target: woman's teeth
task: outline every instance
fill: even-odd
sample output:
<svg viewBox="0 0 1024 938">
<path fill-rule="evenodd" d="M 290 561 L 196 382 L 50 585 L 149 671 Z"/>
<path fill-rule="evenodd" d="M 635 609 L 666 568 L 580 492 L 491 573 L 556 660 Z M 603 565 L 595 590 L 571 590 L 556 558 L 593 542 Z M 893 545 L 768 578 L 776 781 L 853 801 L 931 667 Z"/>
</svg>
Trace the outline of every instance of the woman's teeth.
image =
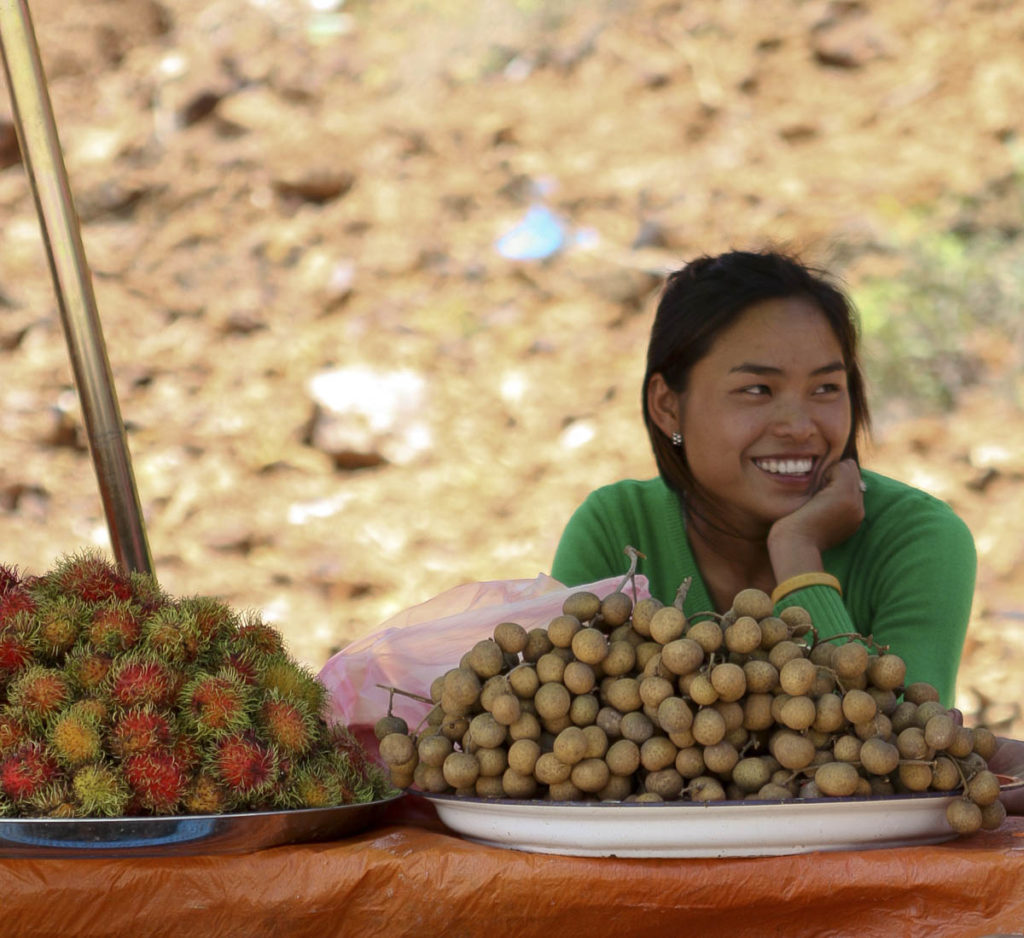
<svg viewBox="0 0 1024 938">
<path fill-rule="evenodd" d="M 755 465 L 759 468 L 770 473 L 790 475 L 798 475 L 810 473 L 814 461 L 808 458 L 780 460 L 772 459 L 763 459 L 755 460 Z"/>
</svg>

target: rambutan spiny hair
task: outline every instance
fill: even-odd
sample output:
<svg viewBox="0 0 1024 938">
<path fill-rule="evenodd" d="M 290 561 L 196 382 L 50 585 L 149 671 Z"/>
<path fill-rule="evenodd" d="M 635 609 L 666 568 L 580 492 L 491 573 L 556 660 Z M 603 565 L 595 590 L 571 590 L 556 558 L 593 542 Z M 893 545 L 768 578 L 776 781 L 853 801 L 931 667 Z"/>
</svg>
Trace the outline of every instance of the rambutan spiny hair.
<svg viewBox="0 0 1024 938">
<path fill-rule="evenodd" d="M 87 550 L 62 557 L 53 570 L 46 578 L 46 588 L 73 595 L 89 603 L 95 603 L 113 599 L 127 601 L 132 599 L 132 591 L 129 577 L 119 571 L 113 563 L 97 550 Z"/>
<path fill-rule="evenodd" d="M 0 594 L 21 582 L 21 576 L 17 566 L 0 563 Z"/>
<path fill-rule="evenodd" d="M 133 754 L 121 762 L 125 780 L 143 809 L 158 815 L 172 814 L 176 812 L 189 786 L 190 774 L 174 751 L 168 748 L 156 748 Z"/>
<path fill-rule="evenodd" d="M 40 792 L 56 778 L 59 772 L 58 762 L 47 746 L 40 742 L 31 739 L 20 746 L 0 762 L 0 789 L 14 802 L 28 801 Z"/>
<path fill-rule="evenodd" d="M 210 756 L 209 767 L 233 797 L 249 798 L 267 793 L 279 779 L 280 765 L 278 753 L 273 747 L 261 741 L 254 732 L 243 732 L 222 737 L 217 743 Z"/>
<path fill-rule="evenodd" d="M 182 720 L 199 738 L 216 737 L 250 728 L 255 698 L 254 690 L 233 668 L 224 667 L 214 674 L 199 672 L 183 686 L 179 698 L 179 704 Z"/>
</svg>

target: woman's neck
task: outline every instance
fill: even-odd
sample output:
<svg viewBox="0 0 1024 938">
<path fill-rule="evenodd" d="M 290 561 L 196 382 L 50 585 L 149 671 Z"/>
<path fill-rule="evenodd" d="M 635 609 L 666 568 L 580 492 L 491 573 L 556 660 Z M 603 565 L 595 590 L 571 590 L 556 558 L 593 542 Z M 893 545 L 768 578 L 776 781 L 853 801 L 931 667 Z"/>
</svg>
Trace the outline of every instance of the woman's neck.
<svg viewBox="0 0 1024 938">
<path fill-rule="evenodd" d="M 722 613 L 729 609 L 736 594 L 742 589 L 754 587 L 770 593 L 776 584 L 765 536 L 746 537 L 726 532 L 706 519 L 687 512 L 687 535 L 693 555 L 717 612 Z"/>
</svg>

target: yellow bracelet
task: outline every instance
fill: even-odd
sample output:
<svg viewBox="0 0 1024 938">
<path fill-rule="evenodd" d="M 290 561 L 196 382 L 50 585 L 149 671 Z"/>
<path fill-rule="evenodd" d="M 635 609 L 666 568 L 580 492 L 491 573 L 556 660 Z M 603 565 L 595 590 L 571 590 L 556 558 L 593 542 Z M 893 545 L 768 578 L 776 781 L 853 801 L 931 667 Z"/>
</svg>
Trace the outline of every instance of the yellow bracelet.
<svg viewBox="0 0 1024 938">
<path fill-rule="evenodd" d="M 842 596 L 841 582 L 833 575 L 823 572 L 809 572 L 790 577 L 776 586 L 771 595 L 771 600 L 774 605 L 785 596 L 799 589 L 816 585 L 822 585 L 834 588 Z"/>
</svg>

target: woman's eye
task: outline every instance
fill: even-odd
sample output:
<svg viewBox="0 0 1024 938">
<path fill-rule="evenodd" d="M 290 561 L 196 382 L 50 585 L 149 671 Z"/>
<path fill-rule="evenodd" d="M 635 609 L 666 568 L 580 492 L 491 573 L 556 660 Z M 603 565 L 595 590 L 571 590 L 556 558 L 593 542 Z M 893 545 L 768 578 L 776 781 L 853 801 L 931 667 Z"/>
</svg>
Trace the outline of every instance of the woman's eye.
<svg viewBox="0 0 1024 938">
<path fill-rule="evenodd" d="M 770 394 L 770 388 L 766 385 L 761 384 L 755 385 L 745 386 L 739 389 L 740 393 L 755 396 L 761 396 Z"/>
<path fill-rule="evenodd" d="M 842 390 L 842 386 L 837 383 L 826 383 L 820 386 L 819 386 L 815 393 L 820 394 L 834 394 L 838 393 Z"/>
</svg>

